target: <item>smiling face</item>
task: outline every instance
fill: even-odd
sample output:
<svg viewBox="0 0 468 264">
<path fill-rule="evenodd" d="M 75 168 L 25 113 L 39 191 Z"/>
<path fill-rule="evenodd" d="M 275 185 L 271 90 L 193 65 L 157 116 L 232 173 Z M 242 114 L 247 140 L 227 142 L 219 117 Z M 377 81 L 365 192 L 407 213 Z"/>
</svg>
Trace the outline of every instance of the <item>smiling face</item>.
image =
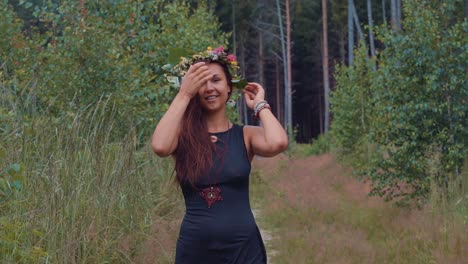
<svg viewBox="0 0 468 264">
<path fill-rule="evenodd" d="M 217 111 L 224 108 L 227 101 L 229 97 L 229 93 L 231 92 L 231 87 L 229 87 L 227 77 L 225 72 L 222 66 L 218 63 L 209 63 L 207 65 L 212 75 L 210 80 L 199 90 L 199 95 L 202 108 L 206 111 L 210 112 Z"/>
</svg>

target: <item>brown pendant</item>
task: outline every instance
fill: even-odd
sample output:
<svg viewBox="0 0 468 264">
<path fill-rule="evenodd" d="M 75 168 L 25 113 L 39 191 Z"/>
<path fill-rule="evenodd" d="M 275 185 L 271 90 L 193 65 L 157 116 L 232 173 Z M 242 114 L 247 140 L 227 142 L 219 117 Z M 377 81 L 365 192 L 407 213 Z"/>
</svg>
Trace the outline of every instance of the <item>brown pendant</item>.
<svg viewBox="0 0 468 264">
<path fill-rule="evenodd" d="M 208 187 L 203 189 L 200 193 L 201 197 L 207 202 L 208 208 L 211 208 L 212 205 L 218 201 L 222 201 L 223 199 L 221 195 L 221 191 L 220 188 L 215 186 L 216 187 Z"/>
</svg>

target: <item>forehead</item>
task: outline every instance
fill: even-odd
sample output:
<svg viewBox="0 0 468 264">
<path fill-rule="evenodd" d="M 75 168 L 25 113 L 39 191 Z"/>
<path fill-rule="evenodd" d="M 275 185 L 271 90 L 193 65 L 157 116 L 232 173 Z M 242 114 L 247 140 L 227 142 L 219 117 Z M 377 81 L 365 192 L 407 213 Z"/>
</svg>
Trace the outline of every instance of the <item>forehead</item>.
<svg viewBox="0 0 468 264">
<path fill-rule="evenodd" d="M 207 64 L 207 66 L 212 73 L 214 74 L 221 75 L 221 74 L 224 75 L 224 70 L 222 66 L 220 64 L 216 63 L 211 63 Z"/>
</svg>

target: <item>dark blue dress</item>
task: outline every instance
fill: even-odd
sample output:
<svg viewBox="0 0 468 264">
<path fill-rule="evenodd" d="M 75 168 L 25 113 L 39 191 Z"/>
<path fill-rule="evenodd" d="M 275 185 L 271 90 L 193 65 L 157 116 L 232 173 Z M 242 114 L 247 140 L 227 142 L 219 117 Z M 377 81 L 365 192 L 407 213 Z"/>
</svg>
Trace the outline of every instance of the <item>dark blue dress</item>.
<svg viewBox="0 0 468 264">
<path fill-rule="evenodd" d="M 214 166 L 210 173 L 210 178 L 204 176 L 196 183 L 198 190 L 194 189 L 190 184 L 181 184 L 186 206 L 186 211 L 181 226 L 176 249 L 175 264 L 262 264 L 266 263 L 266 252 L 261 236 L 250 207 L 249 198 L 249 177 L 251 166 L 245 146 L 242 126 L 235 125 L 227 131 L 213 134 L 218 138 L 216 145 L 218 153 L 224 153 L 224 160 L 214 153 Z M 215 177 L 217 185 L 221 190 L 222 201 L 218 201 L 209 208 L 206 201 L 202 197 L 198 191 L 213 184 Z"/>
</svg>

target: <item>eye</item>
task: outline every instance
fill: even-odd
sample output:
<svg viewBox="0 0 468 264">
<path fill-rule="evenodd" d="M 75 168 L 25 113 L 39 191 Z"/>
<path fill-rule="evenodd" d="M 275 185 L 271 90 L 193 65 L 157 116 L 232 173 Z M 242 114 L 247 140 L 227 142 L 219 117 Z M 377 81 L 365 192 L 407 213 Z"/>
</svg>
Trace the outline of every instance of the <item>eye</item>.
<svg viewBox="0 0 468 264">
<path fill-rule="evenodd" d="M 215 77 L 211 80 L 214 82 L 219 82 L 220 80 L 220 78 L 216 77 Z"/>
</svg>

